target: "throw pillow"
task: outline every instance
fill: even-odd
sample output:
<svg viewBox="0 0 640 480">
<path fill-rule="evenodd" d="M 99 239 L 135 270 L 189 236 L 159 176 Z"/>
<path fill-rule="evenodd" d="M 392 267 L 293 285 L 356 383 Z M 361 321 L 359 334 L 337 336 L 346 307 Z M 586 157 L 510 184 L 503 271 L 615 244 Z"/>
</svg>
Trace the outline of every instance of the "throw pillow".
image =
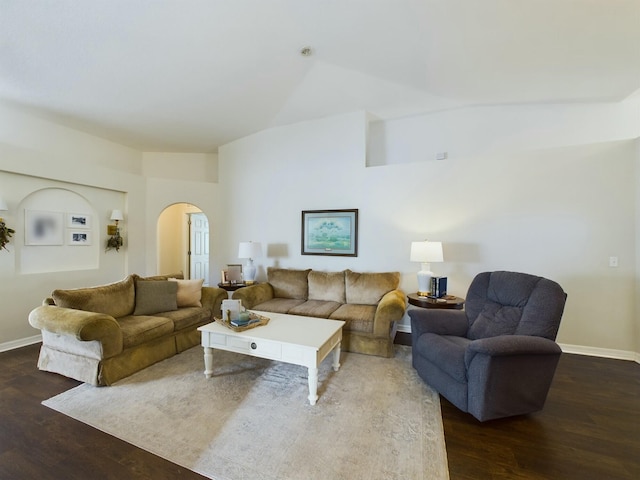
<svg viewBox="0 0 640 480">
<path fill-rule="evenodd" d="M 152 315 L 157 313 L 177 310 L 177 290 L 178 286 L 176 282 L 162 281 L 157 280 L 153 281 L 148 281 L 140 280 L 136 282 L 136 288 L 135 309 L 133 315 Z"/>
<path fill-rule="evenodd" d="M 177 282 L 177 307 L 202 307 L 201 299 L 202 289 L 204 279 L 199 279 L 185 280 L 174 278 L 169 278 L 169 281 Z"/>
</svg>

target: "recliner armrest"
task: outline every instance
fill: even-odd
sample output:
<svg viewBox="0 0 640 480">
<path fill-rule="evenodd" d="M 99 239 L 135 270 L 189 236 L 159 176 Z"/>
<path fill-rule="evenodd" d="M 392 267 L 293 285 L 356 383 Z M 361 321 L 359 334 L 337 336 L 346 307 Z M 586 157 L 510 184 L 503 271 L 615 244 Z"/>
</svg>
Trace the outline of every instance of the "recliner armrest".
<svg viewBox="0 0 640 480">
<path fill-rule="evenodd" d="M 440 335 L 466 336 L 468 329 L 468 321 L 465 312 L 460 310 L 446 309 L 434 309 L 416 308 L 409 310 L 408 314 L 411 320 L 411 333 L 414 340 L 424 333 L 432 333 Z"/>
<path fill-rule="evenodd" d="M 81 341 L 98 341 L 102 343 L 103 357 L 107 358 L 121 352 L 123 348 L 123 340 L 120 325 L 111 315 L 53 306 L 40 306 L 31 311 L 28 317 L 29 323 L 35 328 L 60 335 L 66 335 Z"/>
<path fill-rule="evenodd" d="M 494 357 L 503 356 L 530 355 L 559 355 L 562 351 L 556 342 L 542 337 L 519 335 L 502 335 L 498 336 L 485 338 L 472 341 L 467 347 L 465 354 L 465 364 L 468 366 L 477 354 L 481 354 Z"/>
</svg>

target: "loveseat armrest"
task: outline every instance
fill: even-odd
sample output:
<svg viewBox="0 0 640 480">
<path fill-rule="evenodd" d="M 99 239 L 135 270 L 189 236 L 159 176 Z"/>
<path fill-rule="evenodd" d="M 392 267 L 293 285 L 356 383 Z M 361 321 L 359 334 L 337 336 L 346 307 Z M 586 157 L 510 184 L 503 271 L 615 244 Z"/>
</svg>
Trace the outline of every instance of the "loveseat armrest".
<svg viewBox="0 0 640 480">
<path fill-rule="evenodd" d="M 451 309 L 437 309 L 415 308 L 409 310 L 408 314 L 411 321 L 411 333 L 414 346 L 418 338 L 424 333 L 432 333 L 440 335 L 465 336 L 468 330 L 468 320 L 464 311 Z"/>
<path fill-rule="evenodd" d="M 389 334 L 394 322 L 400 321 L 404 315 L 406 308 L 406 296 L 401 290 L 392 290 L 384 295 L 377 306 L 374 318 L 373 333 L 376 336 L 384 336 Z"/>
<path fill-rule="evenodd" d="M 222 301 L 228 298 L 228 294 L 224 289 L 216 287 L 204 287 L 203 285 L 201 292 L 201 302 L 203 307 L 209 309 L 211 313 L 212 317 L 221 315 L 221 309 Z M 211 320 L 213 321 L 213 317 Z"/>
<path fill-rule="evenodd" d="M 120 325 L 111 315 L 47 305 L 43 305 L 32 310 L 28 317 L 29 323 L 35 328 L 56 334 L 68 336 L 81 341 L 99 341 L 102 345 L 103 358 L 108 358 L 121 352 L 123 348 L 123 339 Z"/>
<path fill-rule="evenodd" d="M 232 299 L 241 300 L 242 302 L 242 306 L 247 309 L 251 309 L 255 306 L 267 301 L 273 299 L 274 295 L 273 288 L 269 283 L 261 283 L 258 284 L 241 288 L 233 292 Z"/>
</svg>

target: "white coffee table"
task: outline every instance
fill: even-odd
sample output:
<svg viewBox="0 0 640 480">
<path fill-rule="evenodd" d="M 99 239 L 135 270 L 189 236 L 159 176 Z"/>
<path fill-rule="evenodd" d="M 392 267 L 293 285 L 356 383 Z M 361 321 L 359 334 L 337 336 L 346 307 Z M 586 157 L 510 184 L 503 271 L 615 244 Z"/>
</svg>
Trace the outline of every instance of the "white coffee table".
<svg viewBox="0 0 640 480">
<path fill-rule="evenodd" d="M 240 332 L 235 332 L 225 326 L 215 322 L 199 327 L 202 337 L 201 343 L 204 349 L 205 377 L 210 378 L 213 374 L 213 349 L 225 350 L 267 359 L 275 360 L 307 367 L 308 371 L 309 401 L 312 406 L 317 402 L 318 366 L 333 350 L 333 370 L 338 371 L 340 364 L 340 357 L 343 321 L 257 311 L 253 312 L 270 318 L 269 324 Z"/>
</svg>

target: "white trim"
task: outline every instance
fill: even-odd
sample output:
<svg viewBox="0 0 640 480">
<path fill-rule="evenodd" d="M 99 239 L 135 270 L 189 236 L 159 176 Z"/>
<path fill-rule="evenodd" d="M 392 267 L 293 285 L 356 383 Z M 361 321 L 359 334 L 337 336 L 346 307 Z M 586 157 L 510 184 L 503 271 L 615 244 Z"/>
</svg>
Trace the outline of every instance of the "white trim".
<svg viewBox="0 0 640 480">
<path fill-rule="evenodd" d="M 399 324 L 397 327 L 397 332 L 410 333 L 411 333 L 411 326 L 409 325 L 403 324 Z"/>
<path fill-rule="evenodd" d="M 43 337 L 39 334 L 34 336 L 16 340 L 2 343 L 0 343 L 0 352 L 8 351 L 11 350 L 30 345 L 41 342 Z"/>
<path fill-rule="evenodd" d="M 567 353 L 591 356 L 616 359 L 634 361 L 640 364 L 640 354 L 635 352 L 620 350 L 608 349 L 597 347 L 563 344 L 559 344 L 563 352 Z"/>
</svg>

